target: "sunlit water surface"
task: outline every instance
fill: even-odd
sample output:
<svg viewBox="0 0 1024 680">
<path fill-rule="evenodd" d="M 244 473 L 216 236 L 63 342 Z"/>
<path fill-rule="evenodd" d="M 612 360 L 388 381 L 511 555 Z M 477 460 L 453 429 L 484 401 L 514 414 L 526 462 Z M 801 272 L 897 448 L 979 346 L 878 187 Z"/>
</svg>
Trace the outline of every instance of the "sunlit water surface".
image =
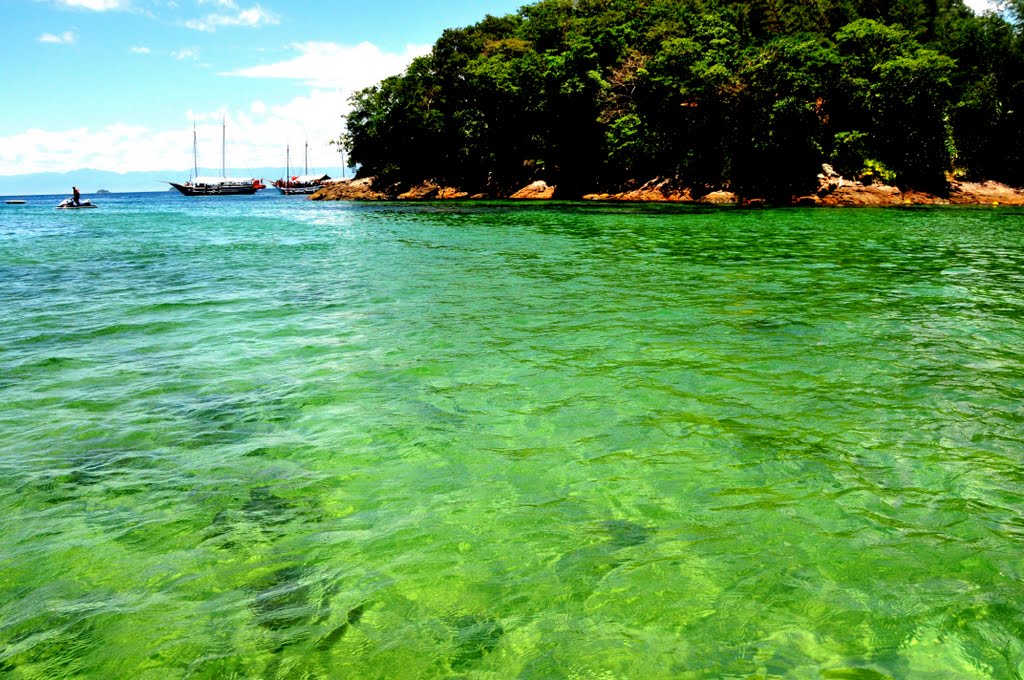
<svg viewBox="0 0 1024 680">
<path fill-rule="evenodd" d="M 0 209 L 0 674 L 13 678 L 1019 678 L 1024 672 L 1024 212 L 1018 209 L 764 210 L 573 204 L 320 204 L 271 196 L 206 200 L 154 194 L 97 197 L 98 211 L 56 212 L 57 197 Z"/>
</svg>

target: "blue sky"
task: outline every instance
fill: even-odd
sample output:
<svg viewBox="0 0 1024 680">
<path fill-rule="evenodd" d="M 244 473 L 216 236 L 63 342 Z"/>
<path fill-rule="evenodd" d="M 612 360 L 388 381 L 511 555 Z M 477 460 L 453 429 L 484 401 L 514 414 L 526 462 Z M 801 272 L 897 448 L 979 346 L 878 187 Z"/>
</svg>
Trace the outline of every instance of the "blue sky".
<svg viewBox="0 0 1024 680">
<path fill-rule="evenodd" d="M 90 168 L 120 172 L 189 169 L 192 164 L 192 126 L 197 128 L 201 170 L 220 166 L 221 118 L 228 120 L 228 167 L 281 166 L 286 144 L 292 147 L 292 159 L 300 159 L 304 142 L 310 143 L 310 166 L 338 164 L 337 154 L 327 143 L 339 134 L 350 93 L 403 70 L 414 56 L 427 52 L 444 28 L 471 25 L 488 14 L 501 15 L 516 11 L 526 0 L 391 0 L 384 2 L 345 0 L 295 1 L 255 0 L 0 0 L 0 56 L 3 60 L 4 106 L 0 107 L 0 176 Z M 977 10 L 986 6 L 986 0 L 967 0 Z"/>
<path fill-rule="evenodd" d="M 304 1 L 252 0 L 0 0 L 5 20 L 0 25 L 0 56 L 4 64 L 4 106 L 0 108 L 0 175 L 67 171 L 85 167 L 119 172 L 173 169 L 188 170 L 192 164 L 192 125 L 196 122 L 201 166 L 220 166 L 221 117 L 228 119 L 228 165 L 239 168 L 282 165 L 285 145 L 290 143 L 294 162 L 308 139 L 311 160 L 337 165 L 337 155 L 326 143 L 339 134 L 350 93 L 403 70 L 412 58 L 427 51 L 444 28 L 469 25 L 489 14 L 501 15 L 517 11 L 524 0 L 392 0 L 385 2 L 338 0 Z"/>
</svg>

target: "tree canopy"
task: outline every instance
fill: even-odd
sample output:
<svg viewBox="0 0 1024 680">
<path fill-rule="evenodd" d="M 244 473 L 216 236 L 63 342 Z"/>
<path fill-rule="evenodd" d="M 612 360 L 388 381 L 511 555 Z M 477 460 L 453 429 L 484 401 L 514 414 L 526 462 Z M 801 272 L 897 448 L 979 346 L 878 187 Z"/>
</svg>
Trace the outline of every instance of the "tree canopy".
<svg viewBox="0 0 1024 680">
<path fill-rule="evenodd" d="M 621 186 L 629 181 L 673 176 L 693 187 L 729 187 L 745 195 L 784 198 L 811 190 L 823 162 L 849 177 L 875 178 L 920 189 L 944 188 L 950 176 L 1024 184 L 1024 29 L 1017 18 L 1024 2 L 1008 1 L 1004 14 L 976 15 L 959 0 L 541 0 L 505 17 L 489 16 L 469 27 L 445 30 L 428 55 L 416 59 L 405 73 L 354 94 L 342 142 L 362 176 L 375 176 L 386 182 L 416 182 L 431 178 L 474 191 L 504 192 L 539 178 L 558 186 L 561 196 Z"/>
</svg>

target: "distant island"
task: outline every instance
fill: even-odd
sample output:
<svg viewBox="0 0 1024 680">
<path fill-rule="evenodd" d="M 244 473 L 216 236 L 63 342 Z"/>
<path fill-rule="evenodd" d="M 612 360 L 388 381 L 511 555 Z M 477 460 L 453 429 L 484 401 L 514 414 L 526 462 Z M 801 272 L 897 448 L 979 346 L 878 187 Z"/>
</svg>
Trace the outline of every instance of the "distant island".
<svg viewBox="0 0 1024 680">
<path fill-rule="evenodd" d="M 960 0 L 908 0 L 898 3 L 834 0 L 807 3 L 770 0 L 543 0 L 504 17 L 488 16 L 474 26 L 445 30 L 428 55 L 416 59 L 405 72 L 354 94 L 341 144 L 357 179 L 332 185 L 317 198 L 589 198 L 597 200 L 691 200 L 812 204 L 971 203 L 1024 203 L 1024 155 L 1024 24 L 1016 17 L 1024 2 L 1004 2 L 1005 13 L 976 15 Z"/>
<path fill-rule="evenodd" d="M 95 192 L 95 194 L 99 195 L 100 194 L 108 194 L 112 193 L 108 190 L 104 189 L 100 189 Z"/>
</svg>

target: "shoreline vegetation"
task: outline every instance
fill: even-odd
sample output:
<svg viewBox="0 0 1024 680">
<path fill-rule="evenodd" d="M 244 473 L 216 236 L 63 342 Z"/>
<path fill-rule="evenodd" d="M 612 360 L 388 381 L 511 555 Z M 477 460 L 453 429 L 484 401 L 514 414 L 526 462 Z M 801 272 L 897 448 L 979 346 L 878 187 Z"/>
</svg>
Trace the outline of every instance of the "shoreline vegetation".
<svg viewBox="0 0 1024 680">
<path fill-rule="evenodd" d="M 382 188 L 374 178 L 352 178 L 329 181 L 309 198 L 315 201 L 338 201 L 520 200 L 524 201 L 557 199 L 605 202 L 647 202 L 688 203 L 758 207 L 767 204 L 763 198 L 744 198 L 731 191 L 722 189 L 699 192 L 672 179 L 660 178 L 641 183 L 635 182 L 620 191 L 608 193 L 591 192 L 573 196 L 559 195 L 556 188 L 540 179 L 509 193 L 473 193 L 432 180 L 424 181 L 414 185 L 395 183 Z M 784 202 L 773 201 L 772 205 L 811 207 L 875 207 L 917 205 L 983 205 L 1024 206 L 1024 190 L 993 181 L 977 182 L 951 181 L 946 192 L 934 193 L 880 184 L 868 184 L 822 173 L 819 177 L 819 188 L 815 193 L 794 197 Z"/>
<path fill-rule="evenodd" d="M 1024 161 L 1024 0 L 1003 0 L 998 10 L 976 14 L 960 0 L 814 0 L 541 0 L 503 17 L 488 16 L 472 26 L 445 30 L 428 54 L 414 60 L 405 72 L 353 94 L 343 133 L 335 142 L 357 172 L 355 180 L 330 185 L 314 199 L 411 200 L 472 198 L 690 202 L 784 205 L 1024 204 Z"/>
</svg>

